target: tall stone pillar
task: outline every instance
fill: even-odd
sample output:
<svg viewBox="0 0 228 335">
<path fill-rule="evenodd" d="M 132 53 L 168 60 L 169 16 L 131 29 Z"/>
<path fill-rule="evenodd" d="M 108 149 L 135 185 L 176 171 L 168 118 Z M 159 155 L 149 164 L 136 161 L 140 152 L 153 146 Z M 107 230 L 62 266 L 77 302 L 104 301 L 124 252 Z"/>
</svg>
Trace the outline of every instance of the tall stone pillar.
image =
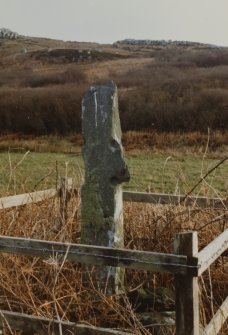
<svg viewBox="0 0 228 335">
<path fill-rule="evenodd" d="M 102 86 L 92 87 L 85 95 L 82 104 L 82 132 L 84 139 L 83 155 L 85 166 L 85 180 L 81 192 L 81 243 L 100 246 L 115 247 L 124 247 L 123 224 L 122 183 L 130 179 L 128 168 L 124 159 L 121 141 L 121 130 L 118 107 L 117 89 L 115 84 L 111 81 Z M 96 287 L 108 294 L 116 293 L 122 283 L 123 275 L 123 270 L 110 267 L 99 267 L 92 276 L 96 283 Z"/>
</svg>

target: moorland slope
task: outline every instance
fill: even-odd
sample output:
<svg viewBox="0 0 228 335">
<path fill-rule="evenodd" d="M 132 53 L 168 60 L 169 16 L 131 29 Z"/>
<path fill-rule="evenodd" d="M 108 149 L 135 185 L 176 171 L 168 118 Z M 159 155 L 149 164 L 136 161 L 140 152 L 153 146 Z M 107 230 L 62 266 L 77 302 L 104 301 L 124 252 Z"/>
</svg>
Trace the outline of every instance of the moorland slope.
<svg viewBox="0 0 228 335">
<path fill-rule="evenodd" d="M 0 133 L 17 133 L 38 135 L 49 134 L 67 134 L 81 131 L 81 102 L 83 95 L 90 85 L 102 83 L 108 80 L 114 80 L 119 87 L 119 96 L 120 114 L 123 130 L 147 131 L 152 129 L 159 132 L 190 132 L 194 131 L 207 132 L 208 128 L 215 130 L 226 131 L 228 127 L 228 48 L 183 41 L 150 41 L 126 40 L 107 45 L 103 45 L 96 43 L 68 42 L 43 38 L 36 38 L 24 36 L 18 36 L 14 39 L 0 38 Z"/>
</svg>

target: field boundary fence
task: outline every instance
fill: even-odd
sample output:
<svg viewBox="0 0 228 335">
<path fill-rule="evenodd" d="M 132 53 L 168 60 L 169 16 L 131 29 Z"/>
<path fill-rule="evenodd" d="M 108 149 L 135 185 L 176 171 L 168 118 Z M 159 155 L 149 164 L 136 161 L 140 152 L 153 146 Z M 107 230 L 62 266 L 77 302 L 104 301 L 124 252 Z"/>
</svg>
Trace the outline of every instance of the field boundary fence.
<svg viewBox="0 0 228 335">
<path fill-rule="evenodd" d="M 127 202 L 136 202 L 156 204 L 171 204 L 176 205 L 181 204 L 187 206 L 195 206 L 203 208 L 209 207 L 216 208 L 223 208 L 228 207 L 228 199 L 218 198 L 211 198 L 199 196 L 189 196 L 168 194 L 158 193 L 150 193 L 127 191 L 123 191 L 123 200 Z M 61 187 L 57 190 L 53 188 L 41 191 L 32 192 L 23 194 L 4 197 L 0 198 L 0 210 L 24 205 L 33 203 L 37 203 L 54 197 L 62 192 L 63 199 L 66 198 L 66 192 L 71 191 L 72 179 L 68 178 L 67 187 L 64 181 L 65 179 L 63 177 L 62 189 Z"/>
<path fill-rule="evenodd" d="M 157 272 L 165 272 L 172 273 L 175 277 L 175 291 L 176 335 L 192 334 L 214 335 L 219 333 L 228 316 L 228 296 L 205 329 L 201 329 L 199 318 L 199 299 L 198 278 L 221 256 L 227 255 L 228 241 L 228 229 L 227 229 L 199 252 L 198 247 L 198 233 L 193 231 L 176 234 L 174 238 L 174 254 L 161 253 L 87 245 L 57 242 L 5 236 L 0 236 L 0 252 L 5 253 L 38 257 L 46 259 L 56 257 L 78 263 L 127 268 Z M 60 327 L 64 333 L 70 333 L 80 335 L 88 334 L 101 335 L 117 334 L 122 335 L 131 335 L 126 332 L 117 330 L 100 328 L 61 320 L 53 320 L 10 311 L 0 310 L 1 323 L 6 323 L 13 329 L 19 330 L 26 334 L 38 333 L 46 335 L 48 329 L 54 334 L 59 334 Z M 35 203 L 58 196 L 60 205 L 60 213 L 64 218 L 69 200 L 68 194 L 72 188 L 72 179 L 63 178 L 60 183 L 60 188 L 7 197 L 0 199 L 0 210 L 17 206 Z M 164 194 L 142 193 L 125 191 L 122 196 L 125 201 L 136 202 L 145 202 L 149 203 L 194 205 L 205 207 L 216 207 L 227 206 L 227 199 L 196 197 L 188 197 Z"/>
</svg>

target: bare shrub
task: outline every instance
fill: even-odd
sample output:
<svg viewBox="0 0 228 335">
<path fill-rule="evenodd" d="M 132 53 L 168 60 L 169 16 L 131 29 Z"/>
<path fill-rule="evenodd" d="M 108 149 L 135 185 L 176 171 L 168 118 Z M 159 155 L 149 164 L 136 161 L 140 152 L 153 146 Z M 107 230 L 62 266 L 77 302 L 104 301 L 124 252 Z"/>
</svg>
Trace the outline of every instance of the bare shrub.
<svg viewBox="0 0 228 335">
<path fill-rule="evenodd" d="M 87 77 L 84 70 L 81 67 L 77 66 L 78 67 L 68 67 L 62 74 L 63 78 L 65 79 L 65 83 L 75 83 L 79 84 L 84 83 L 87 81 Z"/>
<path fill-rule="evenodd" d="M 63 85 L 69 83 L 74 83 L 78 84 L 85 83 L 86 81 L 86 75 L 84 71 L 83 71 L 81 67 L 72 67 L 74 68 L 69 68 L 65 71 L 60 73 L 54 73 L 40 74 L 34 75 L 29 78 L 28 77 L 25 81 L 25 86 L 26 84 L 29 86 L 34 88 L 39 87 L 43 87 L 53 85 Z"/>
<path fill-rule="evenodd" d="M 14 67 L 7 69 L 1 69 L 0 72 L 0 87 L 2 86 L 6 86 L 6 87 L 10 86 L 17 87 L 21 85 L 21 81 L 22 82 L 25 80 L 23 79 L 29 77 L 33 74 L 33 70 L 31 67 L 27 66 L 14 66 Z"/>
<path fill-rule="evenodd" d="M 223 65 L 228 65 L 228 52 L 227 48 L 220 48 L 214 47 L 216 48 L 187 48 L 189 49 L 181 48 L 175 48 L 169 49 L 163 48 L 165 49 L 159 51 L 154 55 L 158 63 L 167 63 L 178 66 L 182 67 L 186 66 L 207 67 L 205 68 Z"/>
<path fill-rule="evenodd" d="M 228 65 L 228 51 L 223 49 L 215 49 L 211 51 L 207 50 L 198 52 L 185 57 L 187 59 L 191 62 L 195 64 L 200 67 L 213 67 L 223 65 Z"/>
<path fill-rule="evenodd" d="M 119 104 L 123 131 L 155 130 L 159 132 L 207 132 L 207 128 L 224 131 L 228 129 L 227 106 L 226 98 L 228 87 L 227 49 L 166 48 L 159 50 L 153 50 L 153 58 L 150 62 L 139 62 L 139 66 L 133 66 L 131 62 L 125 71 L 123 66 L 114 62 L 108 64 L 106 72 L 99 68 L 99 77 L 86 66 L 77 64 L 65 65 L 57 69 L 53 67 L 44 70 L 40 69 L 35 71 L 30 67 L 16 65 L 14 68 L 0 70 L 0 119 L 1 123 L 0 130 L 4 132 L 15 132 L 40 134 L 57 133 L 65 134 L 75 130 L 79 132 L 81 128 L 80 121 L 81 108 L 79 102 L 89 85 L 100 84 L 109 79 L 114 80 L 119 88 Z M 97 83 L 87 83 L 87 77 L 96 78 Z"/>
<path fill-rule="evenodd" d="M 201 68 L 176 68 L 170 64 L 160 65 L 151 64 L 144 67 L 141 72 L 137 69 L 127 73 L 125 81 L 123 80 L 124 76 L 116 79 L 121 86 L 119 97 L 122 123 L 124 131 L 137 130 L 154 129 L 167 132 L 174 131 L 199 131 L 206 132 L 208 127 L 223 130 L 228 129 L 227 107 L 228 67 L 215 67 L 208 70 Z M 133 85 L 131 87 L 131 77 Z M 127 88 L 123 87 L 125 84 Z"/>
<path fill-rule="evenodd" d="M 10 89 L 0 91 L 0 128 L 2 133 L 7 132 L 30 134 L 37 135 L 55 133 L 64 134 L 75 131 L 81 132 L 81 102 L 85 88 L 81 86 L 66 85 L 62 87 L 56 86 L 44 89 L 40 88 L 34 89 L 19 89 L 21 90 Z"/>
</svg>

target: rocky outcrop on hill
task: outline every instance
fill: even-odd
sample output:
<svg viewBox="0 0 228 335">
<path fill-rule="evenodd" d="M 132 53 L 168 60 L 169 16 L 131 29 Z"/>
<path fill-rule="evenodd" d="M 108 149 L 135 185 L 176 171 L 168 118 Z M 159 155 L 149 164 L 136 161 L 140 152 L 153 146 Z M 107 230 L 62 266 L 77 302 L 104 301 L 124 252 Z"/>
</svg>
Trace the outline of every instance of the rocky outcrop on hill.
<svg viewBox="0 0 228 335">
<path fill-rule="evenodd" d="M 15 39 L 19 36 L 18 35 L 17 33 L 10 30 L 11 29 L 4 28 L 0 28 L 0 39 Z"/>
<path fill-rule="evenodd" d="M 210 45 L 202 43 L 196 42 L 182 41 L 164 40 L 157 40 L 143 39 L 137 40 L 139 39 L 126 39 L 115 42 L 114 44 L 122 44 L 133 45 L 152 46 L 166 46 L 170 45 L 181 46 L 208 46 Z"/>
<path fill-rule="evenodd" d="M 30 57 L 31 57 L 36 60 L 40 60 L 50 62 L 66 63 L 71 62 L 80 62 L 95 61 L 99 61 L 110 60 L 118 58 L 123 58 L 123 56 L 117 55 L 113 53 L 103 51 L 102 49 L 91 49 L 87 50 L 87 49 L 84 50 L 60 48 L 53 49 L 49 48 L 50 49 L 44 49 L 37 51 L 36 51 L 29 53 Z"/>
</svg>

